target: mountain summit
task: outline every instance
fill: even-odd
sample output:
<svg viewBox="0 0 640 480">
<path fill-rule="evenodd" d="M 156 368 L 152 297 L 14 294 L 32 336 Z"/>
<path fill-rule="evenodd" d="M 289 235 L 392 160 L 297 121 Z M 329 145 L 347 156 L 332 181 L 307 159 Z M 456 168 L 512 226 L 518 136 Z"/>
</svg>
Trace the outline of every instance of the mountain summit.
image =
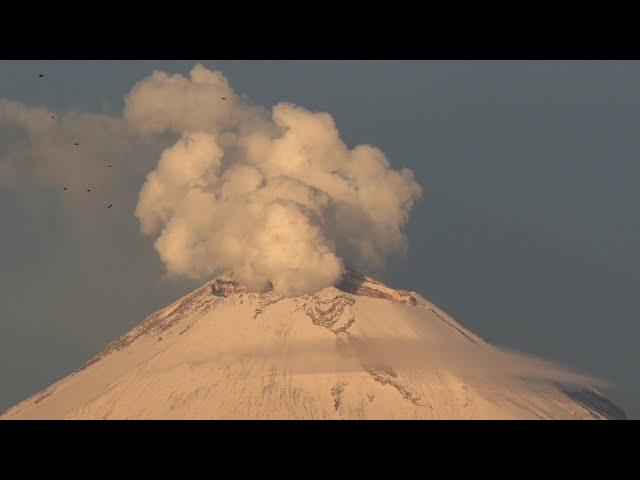
<svg viewBox="0 0 640 480">
<path fill-rule="evenodd" d="M 150 418 L 203 419 L 623 419 L 625 414 L 592 387 L 590 379 L 526 356 L 507 352 L 491 346 L 420 295 L 410 291 L 394 289 L 349 269 L 340 284 L 315 293 L 287 299 L 271 291 L 252 293 L 229 274 L 222 275 L 152 315 L 106 347 L 79 370 L 3 413 L 2 419 L 41 418 L 94 419 Z"/>
</svg>

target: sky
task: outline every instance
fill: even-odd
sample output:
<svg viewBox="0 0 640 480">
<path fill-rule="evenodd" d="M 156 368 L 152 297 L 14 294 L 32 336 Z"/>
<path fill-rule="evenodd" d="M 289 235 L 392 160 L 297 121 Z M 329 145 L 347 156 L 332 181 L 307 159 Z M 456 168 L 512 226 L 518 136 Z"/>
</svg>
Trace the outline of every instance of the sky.
<svg viewBox="0 0 640 480">
<path fill-rule="evenodd" d="M 285 100 L 317 112 L 330 112 L 346 145 L 371 144 L 383 150 L 393 169 L 410 168 L 422 189 L 405 229 L 409 249 L 372 274 L 392 286 L 418 291 L 491 343 L 538 356 L 616 384 L 605 393 L 633 418 L 640 418 L 640 325 L 634 314 L 640 310 L 640 299 L 635 290 L 640 269 L 638 234 L 640 118 L 640 63 L 592 61 L 188 61 L 0 61 L 0 99 L 48 109 L 62 118 L 70 114 L 67 132 L 80 131 L 96 120 L 86 114 L 121 115 L 125 96 L 133 86 L 158 69 L 187 76 L 196 62 L 224 73 L 237 93 L 247 94 L 254 103 L 270 107 Z M 64 197 L 57 184 L 26 177 L 0 183 L 0 411 L 74 371 L 112 340 L 161 307 L 203 283 L 201 279 L 169 278 L 150 237 L 143 235 L 134 211 L 141 186 L 161 155 L 157 145 L 111 145 L 105 141 L 114 125 L 103 125 L 104 136 L 91 137 L 95 145 L 105 145 L 115 157 L 112 171 L 95 171 L 95 197 Z M 7 129 L 0 131 L 0 173 L 16 143 L 33 141 Z M 65 169 L 63 162 L 42 174 L 48 178 Z M 91 182 L 79 173 L 70 182 Z M 118 184 L 109 175 L 127 178 Z M 114 209 L 103 208 L 113 198 Z"/>
</svg>

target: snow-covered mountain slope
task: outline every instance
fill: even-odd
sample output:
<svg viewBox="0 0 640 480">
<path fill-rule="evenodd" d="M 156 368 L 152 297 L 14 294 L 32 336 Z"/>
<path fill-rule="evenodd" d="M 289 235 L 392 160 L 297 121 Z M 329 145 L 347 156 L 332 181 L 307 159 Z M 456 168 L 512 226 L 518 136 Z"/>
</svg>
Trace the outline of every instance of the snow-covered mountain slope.
<svg viewBox="0 0 640 480">
<path fill-rule="evenodd" d="M 528 357 L 499 350 L 483 341 L 417 293 L 394 289 L 350 270 L 340 285 L 296 298 L 283 298 L 272 292 L 250 293 L 229 274 L 221 276 L 152 315 L 118 339 L 74 373 L 3 413 L 2 419 L 41 418 L 96 419 L 140 418 L 239 419 L 586 419 L 624 418 L 625 414 L 589 385 L 590 380 Z"/>
</svg>

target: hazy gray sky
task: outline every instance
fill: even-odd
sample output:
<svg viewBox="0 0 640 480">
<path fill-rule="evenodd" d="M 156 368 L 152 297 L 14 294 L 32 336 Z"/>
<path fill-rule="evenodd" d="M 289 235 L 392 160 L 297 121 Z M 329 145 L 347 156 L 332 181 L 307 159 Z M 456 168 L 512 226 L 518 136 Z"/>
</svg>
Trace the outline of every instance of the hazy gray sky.
<svg viewBox="0 0 640 480">
<path fill-rule="evenodd" d="M 270 107 L 280 101 L 289 101 L 316 111 L 330 112 L 348 146 L 364 143 L 381 147 L 395 168 L 409 167 L 423 188 L 423 198 L 415 208 L 407 230 L 410 246 L 407 256 L 376 275 L 391 285 L 416 290 L 452 314 L 457 320 L 492 343 L 524 351 L 609 380 L 619 385 L 606 393 L 632 417 L 640 418 L 640 324 L 634 313 L 640 310 L 640 296 L 636 291 L 640 269 L 640 219 L 637 214 L 640 197 L 640 62 L 350 62 L 200 61 L 208 67 L 223 71 L 237 92 L 247 94 L 256 103 Z M 67 375 L 104 346 L 147 315 L 203 282 L 163 280 L 163 267 L 149 239 L 142 236 L 133 211 L 146 169 L 129 172 L 127 184 L 109 193 L 119 200 L 112 210 L 103 209 L 104 195 L 82 207 L 68 205 L 57 188 L 27 181 L 0 186 L 0 410 Z M 119 114 L 130 87 L 157 69 L 186 75 L 196 61 L 164 62 L 0 61 L 0 99 L 19 101 L 29 106 L 44 106 L 61 114 L 67 111 Z M 0 168 L 13 143 L 26 140 L 9 132 L 0 132 Z"/>
</svg>

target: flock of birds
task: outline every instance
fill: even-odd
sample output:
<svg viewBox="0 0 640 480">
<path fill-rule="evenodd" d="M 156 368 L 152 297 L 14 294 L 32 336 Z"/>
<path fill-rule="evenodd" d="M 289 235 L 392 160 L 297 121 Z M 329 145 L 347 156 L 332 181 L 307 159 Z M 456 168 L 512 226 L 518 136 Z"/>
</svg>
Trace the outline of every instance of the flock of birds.
<svg viewBox="0 0 640 480">
<path fill-rule="evenodd" d="M 109 203 L 106 208 L 111 209 L 114 205 L 111 203 Z M 41 73 L 37 76 L 40 78 L 44 78 L 44 75 L 45 74 Z M 74 146 L 78 147 L 81 143 L 75 141 Z M 69 187 L 65 186 L 63 188 L 64 191 L 69 191 Z M 92 192 L 92 188 L 87 188 L 88 193 Z M 55 115 L 51 115 L 50 119 L 55 119 L 56 117 Z M 112 164 L 108 164 L 110 165 L 107 165 L 107 168 L 112 168 Z"/>
<path fill-rule="evenodd" d="M 109 203 L 106 208 L 110 209 L 113 207 L 113 203 Z M 81 143 L 75 141 L 74 146 L 78 147 Z M 44 75 L 45 74 L 41 73 L 37 76 L 39 76 L 39 78 L 44 78 Z M 65 186 L 63 188 L 64 191 L 69 191 L 69 187 Z M 89 193 L 93 190 L 91 188 L 87 188 L 87 192 Z M 55 119 L 56 117 L 55 115 L 51 115 L 50 119 Z M 227 100 L 227 97 L 221 97 L 221 100 Z M 106 168 L 112 168 L 112 164 L 110 164 L 106 166 L 108 167 Z"/>
</svg>

